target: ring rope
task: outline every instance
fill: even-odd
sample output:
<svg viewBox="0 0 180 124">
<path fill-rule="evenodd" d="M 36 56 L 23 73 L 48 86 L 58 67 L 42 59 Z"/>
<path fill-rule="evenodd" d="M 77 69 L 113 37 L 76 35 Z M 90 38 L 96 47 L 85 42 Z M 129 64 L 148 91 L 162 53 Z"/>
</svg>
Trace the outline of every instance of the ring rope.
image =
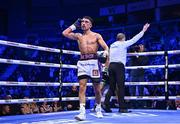
<svg viewBox="0 0 180 124">
<path fill-rule="evenodd" d="M 152 55 L 164 55 L 165 51 L 154 51 L 152 52 L 147 52 L 133 53 L 127 53 L 128 56 L 135 56 L 140 55 L 138 56 Z M 168 54 L 180 54 L 180 50 L 170 50 L 172 51 L 168 51 Z"/>
<path fill-rule="evenodd" d="M 7 59 L 0 58 L 0 63 L 6 63 L 13 64 L 28 65 L 38 66 L 49 67 L 56 67 L 60 68 L 60 64 L 51 63 L 39 62 L 30 61 L 22 60 Z"/>
<path fill-rule="evenodd" d="M 7 104 L 22 103 L 38 102 L 48 102 L 59 101 L 59 98 L 34 98 L 32 99 L 12 99 L 4 100 L 0 100 L 0 104 Z M 125 96 L 125 99 L 128 100 L 165 100 L 165 96 Z M 75 101 L 79 100 L 79 97 L 62 97 L 62 101 Z M 169 99 L 174 100 L 179 100 L 180 98 L 180 96 L 169 96 Z M 94 97 L 86 97 L 86 100 L 93 100 L 96 98 Z M 116 99 L 115 95 L 114 97 L 111 98 Z"/>
<path fill-rule="evenodd" d="M 0 63 L 6 63 L 13 64 L 28 65 L 36 66 L 51 67 L 55 67 L 60 68 L 60 64 L 52 63 L 38 62 L 32 61 L 20 60 L 8 59 L 0 58 Z M 129 69 L 140 69 L 144 68 L 142 69 L 155 68 L 163 68 L 166 66 L 164 65 L 150 65 L 148 66 L 129 66 L 124 68 Z M 62 64 L 62 68 L 72 68 L 77 69 L 77 66 L 76 65 L 72 65 Z M 169 68 L 176 68 L 180 67 L 180 64 L 171 64 L 167 66 L 169 66 Z"/>
<path fill-rule="evenodd" d="M 31 49 L 43 51 L 50 52 L 60 53 L 61 51 L 61 50 L 53 48 L 38 46 L 33 45 L 29 44 L 26 44 L 14 42 L 8 41 L 0 40 L 0 44 L 3 45 L 11 46 L 23 48 Z M 64 50 L 62 50 L 63 53 L 68 54 L 77 54 L 78 55 L 79 54 L 80 56 L 80 52 L 78 51 Z"/>
<path fill-rule="evenodd" d="M 7 81 L 0 81 L 0 86 L 60 86 L 59 82 L 23 82 Z M 164 81 L 154 81 L 152 82 L 125 82 L 125 85 L 164 85 Z M 79 83 L 74 83 L 70 82 L 68 83 L 63 83 L 63 86 L 71 86 L 76 85 L 74 86 L 79 86 Z M 169 81 L 168 84 L 171 85 L 180 85 L 180 81 Z M 92 83 L 87 83 L 87 86 L 92 86 Z"/>
<path fill-rule="evenodd" d="M 52 52 L 59 53 L 62 52 L 58 49 L 46 47 L 38 46 L 27 44 L 20 43 L 8 41 L 2 40 L 0 40 L 0 44 L 5 45 L 24 48 L 31 49 L 33 49 L 43 51 Z M 133 56 L 142 55 L 142 56 L 147 55 L 164 55 L 165 52 L 163 51 L 155 51 L 153 52 L 148 52 L 134 53 L 130 53 L 126 54 L 129 56 Z M 63 50 L 62 51 L 63 53 L 68 54 L 73 54 L 80 55 L 80 52 L 79 51 Z M 173 51 L 168 51 L 168 54 L 179 54 L 180 52 L 180 50 L 171 50 Z"/>
<path fill-rule="evenodd" d="M 27 44 L 20 43 L 8 41 L 0 40 L 0 44 L 5 45 L 11 46 L 24 48 L 37 50 L 51 52 L 60 53 L 60 50 L 58 49 L 50 48 L 46 47 L 38 46 Z"/>
<path fill-rule="evenodd" d="M 22 82 L 8 81 L 0 81 L 0 85 L 11 86 L 60 86 L 59 82 Z"/>
<path fill-rule="evenodd" d="M 60 68 L 60 64 L 53 63 L 37 62 L 32 61 L 20 60 L 10 59 L 6 59 L 0 58 L 0 63 L 14 64 L 27 65 L 37 66 L 50 67 Z M 124 68 L 129 69 L 139 69 L 144 68 L 142 69 L 155 68 L 163 68 L 166 66 L 164 65 L 150 65 L 148 66 L 129 66 Z M 77 69 L 77 66 L 76 65 L 72 65 L 62 64 L 62 68 L 72 68 Z M 180 64 L 171 64 L 170 63 L 169 68 L 179 68 L 180 66 Z"/>
</svg>

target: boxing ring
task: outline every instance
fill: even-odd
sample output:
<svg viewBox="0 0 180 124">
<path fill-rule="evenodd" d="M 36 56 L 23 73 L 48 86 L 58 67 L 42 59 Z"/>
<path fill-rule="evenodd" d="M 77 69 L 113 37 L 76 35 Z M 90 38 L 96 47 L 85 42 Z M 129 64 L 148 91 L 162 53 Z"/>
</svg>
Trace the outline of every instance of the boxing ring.
<svg viewBox="0 0 180 124">
<path fill-rule="evenodd" d="M 176 110 L 143 110 L 140 109 L 136 110 L 133 109 L 131 113 L 118 113 L 116 109 L 113 109 L 113 113 L 104 113 L 103 111 L 104 118 L 100 119 L 96 118 L 94 113 L 89 111 L 87 113 L 87 120 L 82 122 L 78 122 L 73 118 L 79 111 L 68 111 L 48 113 L 43 113 L 27 115 L 17 115 L 0 117 L 0 123 L 20 123 L 24 124 L 31 123 L 43 123 L 41 124 L 52 123 L 58 124 L 67 123 L 105 123 L 109 124 L 110 123 L 172 123 L 180 123 L 180 111 Z M 62 54 L 71 54 L 80 55 L 80 52 L 76 51 L 64 50 L 32 45 L 2 40 L 0 40 L 0 44 L 10 46 L 35 50 L 57 53 L 60 55 L 60 59 L 59 63 L 50 63 L 31 61 L 0 58 L 0 63 L 11 64 L 34 66 L 48 67 L 59 68 L 59 82 L 26 82 L 4 81 L 0 81 L 0 86 L 40 86 L 44 87 L 49 86 L 58 86 L 59 94 L 61 94 L 62 87 L 71 86 L 75 85 L 79 87 L 79 83 L 66 83 L 61 81 L 61 68 L 68 69 L 77 69 L 77 65 L 71 65 L 63 64 L 61 60 Z M 125 69 L 140 69 L 138 68 L 148 69 L 152 68 L 154 69 L 158 68 L 165 69 L 164 81 L 142 82 L 125 82 L 125 85 L 159 85 L 164 86 L 165 90 L 165 96 L 125 96 L 125 100 L 173 100 L 180 99 L 180 96 L 169 96 L 168 89 L 169 85 L 179 85 L 180 81 L 168 81 L 168 68 L 179 68 L 180 64 L 168 64 L 168 55 L 173 54 L 180 54 L 180 50 L 175 50 L 171 51 L 160 51 L 150 52 L 132 53 L 128 53 L 128 56 L 133 56 L 140 55 L 138 56 L 160 55 L 164 55 L 165 59 L 165 65 L 159 65 L 137 66 L 129 66 Z M 44 98 L 22 99 L 10 99 L 6 100 L 2 99 L 0 100 L 0 104 L 10 104 L 21 103 L 42 102 L 65 101 L 74 101 L 80 99 L 77 97 L 61 97 L 61 95 L 54 98 Z M 94 100 L 96 97 L 86 97 L 87 100 Z M 87 86 L 92 86 L 92 84 L 88 82 Z"/>
</svg>

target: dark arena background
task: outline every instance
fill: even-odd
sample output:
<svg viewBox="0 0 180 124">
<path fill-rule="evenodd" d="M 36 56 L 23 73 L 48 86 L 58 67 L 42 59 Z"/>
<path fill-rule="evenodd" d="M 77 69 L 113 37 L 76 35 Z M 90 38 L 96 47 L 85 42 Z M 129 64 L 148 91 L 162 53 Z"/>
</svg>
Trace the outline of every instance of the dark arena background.
<svg viewBox="0 0 180 124">
<path fill-rule="evenodd" d="M 120 124 L 131 123 L 137 124 L 138 123 L 146 124 L 151 123 L 166 123 L 171 124 L 180 123 L 180 0 L 0 0 L 0 123 L 5 124 L 75 124 L 79 123 L 88 124 L 109 124 L 116 123 Z M 130 39 L 140 31 L 145 23 L 150 23 L 149 29 L 140 40 L 128 48 L 125 76 L 125 101 L 128 106 L 129 113 L 119 113 L 118 110 L 117 98 L 114 93 L 110 103 L 112 112 L 108 113 L 103 110 L 103 103 L 108 87 L 102 89 L 102 106 L 103 118 L 96 118 L 96 114 L 93 110 L 95 103 L 95 96 L 91 81 L 90 79 L 87 84 L 86 97 L 86 110 L 87 116 L 86 120 L 79 122 L 73 118 L 78 113 L 79 107 L 79 96 L 78 98 L 79 85 L 77 75 L 77 62 L 80 58 L 78 42 L 67 38 L 62 35 L 63 31 L 75 22 L 79 18 L 84 16 L 89 16 L 93 18 L 94 22 L 91 30 L 101 34 L 108 47 L 116 40 L 116 35 L 121 32 L 126 35 L 126 39 Z M 139 62 L 134 62 L 134 57 L 145 57 Z M 139 51 L 140 45 L 144 45 L 144 51 Z M 103 50 L 100 46 L 98 52 Z M 74 32 L 82 32 L 80 29 Z M 139 78 L 143 76 L 143 81 Z"/>
</svg>

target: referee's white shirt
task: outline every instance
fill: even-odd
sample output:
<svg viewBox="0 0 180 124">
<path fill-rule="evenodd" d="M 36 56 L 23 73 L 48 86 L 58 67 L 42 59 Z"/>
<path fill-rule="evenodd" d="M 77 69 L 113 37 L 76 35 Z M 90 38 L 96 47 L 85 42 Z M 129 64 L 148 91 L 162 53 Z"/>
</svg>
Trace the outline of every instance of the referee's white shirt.
<svg viewBox="0 0 180 124">
<path fill-rule="evenodd" d="M 126 64 L 127 48 L 128 47 L 137 42 L 144 34 L 144 33 L 142 30 L 140 33 L 135 36 L 131 39 L 126 41 L 117 41 L 111 44 L 110 47 L 110 63 L 113 62 L 120 62 L 124 64 L 124 65 Z"/>
</svg>

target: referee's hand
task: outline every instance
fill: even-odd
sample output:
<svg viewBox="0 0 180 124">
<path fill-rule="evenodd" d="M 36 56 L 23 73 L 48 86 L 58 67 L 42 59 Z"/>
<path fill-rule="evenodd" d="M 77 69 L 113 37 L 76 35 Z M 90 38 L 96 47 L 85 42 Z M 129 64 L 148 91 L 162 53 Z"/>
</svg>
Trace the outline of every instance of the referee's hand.
<svg viewBox="0 0 180 124">
<path fill-rule="evenodd" d="M 143 32 L 146 32 L 150 25 L 149 23 L 146 23 L 143 28 Z"/>
</svg>

